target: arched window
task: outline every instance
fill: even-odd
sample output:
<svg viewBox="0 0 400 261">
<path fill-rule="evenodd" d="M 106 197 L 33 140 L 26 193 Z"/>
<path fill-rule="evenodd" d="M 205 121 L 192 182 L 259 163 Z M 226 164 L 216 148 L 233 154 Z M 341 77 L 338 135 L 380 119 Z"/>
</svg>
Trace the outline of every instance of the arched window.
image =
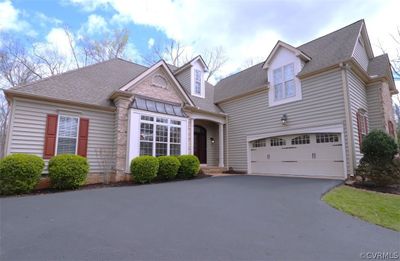
<svg viewBox="0 0 400 261">
<path fill-rule="evenodd" d="M 159 74 L 155 75 L 154 75 L 152 79 L 152 85 L 158 87 L 163 88 L 167 88 L 167 80 L 161 75 L 157 75 Z"/>
</svg>

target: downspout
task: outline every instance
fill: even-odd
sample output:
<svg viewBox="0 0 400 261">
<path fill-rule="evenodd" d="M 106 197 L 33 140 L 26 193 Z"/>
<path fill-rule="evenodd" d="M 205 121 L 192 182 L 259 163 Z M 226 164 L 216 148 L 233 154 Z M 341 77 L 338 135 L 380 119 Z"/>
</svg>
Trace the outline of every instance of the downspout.
<svg viewBox="0 0 400 261">
<path fill-rule="evenodd" d="M 342 86 L 344 98 L 345 112 L 346 132 L 347 138 L 347 142 L 348 150 L 350 158 L 349 163 L 349 167 L 348 174 L 351 176 L 355 175 L 354 174 L 354 168 L 356 164 L 355 161 L 354 138 L 351 110 L 350 103 L 350 96 L 347 75 L 347 70 L 351 68 L 350 67 L 349 65 L 345 63 L 341 63 L 340 65 L 342 77 Z"/>
</svg>

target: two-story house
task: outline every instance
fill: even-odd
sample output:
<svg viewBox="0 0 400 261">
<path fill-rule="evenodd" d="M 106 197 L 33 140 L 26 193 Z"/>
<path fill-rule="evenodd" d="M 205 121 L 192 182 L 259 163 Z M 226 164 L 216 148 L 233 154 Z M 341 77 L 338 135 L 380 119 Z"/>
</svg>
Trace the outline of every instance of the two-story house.
<svg viewBox="0 0 400 261">
<path fill-rule="evenodd" d="M 129 163 L 135 157 L 141 155 L 167 155 L 196 154 L 203 165 L 223 167 L 254 174 L 318 177 L 343 179 L 351 175 L 361 156 L 360 145 L 364 136 L 372 129 L 382 129 L 395 137 L 394 119 L 391 96 L 397 93 L 387 54 L 374 57 L 364 21 L 360 21 L 297 47 L 279 41 L 265 61 L 228 77 L 213 86 L 204 80 L 208 69 L 200 55 L 179 68 L 170 65 L 161 60 L 149 68 L 120 59 L 114 59 L 68 72 L 4 91 L 11 109 L 5 154 L 20 153 L 30 153 L 42 156 L 46 160 L 57 154 L 68 153 L 78 154 L 89 158 L 91 177 L 99 176 L 105 170 L 104 162 L 108 162 L 114 173 L 113 180 L 125 180 L 129 172 Z"/>
</svg>

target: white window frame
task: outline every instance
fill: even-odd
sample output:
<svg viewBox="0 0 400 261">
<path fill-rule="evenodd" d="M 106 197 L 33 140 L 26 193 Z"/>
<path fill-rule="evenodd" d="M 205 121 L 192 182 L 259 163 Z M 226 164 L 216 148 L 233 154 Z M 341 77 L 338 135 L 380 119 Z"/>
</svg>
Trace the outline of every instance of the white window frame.
<svg viewBox="0 0 400 261">
<path fill-rule="evenodd" d="M 296 84 L 295 77 L 296 79 L 295 72 L 295 67 L 294 63 L 290 63 L 274 69 L 273 69 L 272 73 L 273 77 L 273 84 L 272 88 L 274 88 L 274 98 L 273 96 L 274 101 L 280 101 L 282 100 L 289 99 L 296 96 Z M 291 81 L 293 81 L 294 85 L 294 94 L 290 96 L 287 96 L 287 83 Z M 285 75 L 285 68 L 287 67 L 289 66 L 293 67 L 293 74 L 291 78 L 286 80 Z M 276 95 L 276 89 L 278 84 L 280 84 L 282 89 L 281 88 L 281 93 L 283 94 L 282 98 L 277 98 Z M 275 73 L 280 70 L 281 76 L 281 81 L 279 82 L 275 82 Z"/>
<path fill-rule="evenodd" d="M 205 98 L 205 87 L 204 74 L 204 70 L 198 63 L 194 63 L 191 69 L 191 95 L 194 96 L 202 98 Z M 195 89 L 196 81 L 196 71 L 199 71 L 200 73 L 200 93 L 197 93 Z"/>
<path fill-rule="evenodd" d="M 57 125 L 56 143 L 55 150 L 55 155 L 58 155 L 58 145 L 59 141 L 60 119 L 61 117 L 76 118 L 77 120 L 77 134 L 76 138 L 75 153 L 73 154 L 77 155 L 78 150 L 79 138 L 80 118 L 81 117 L 69 115 L 63 114 L 58 114 Z"/>
<path fill-rule="evenodd" d="M 141 119 L 141 116 L 150 116 L 145 114 L 141 114 L 140 116 L 140 120 L 139 125 L 141 126 L 142 123 L 152 124 L 153 126 L 153 135 L 151 143 L 152 143 L 152 156 L 157 156 L 156 153 L 156 144 L 159 143 L 163 144 L 167 144 L 167 152 L 166 156 L 170 156 L 170 150 L 171 144 L 177 144 L 182 145 L 182 122 L 181 120 L 172 119 L 165 115 L 163 116 L 151 116 L 149 117 L 153 117 L 153 121 L 150 121 Z M 167 142 L 161 142 L 156 140 L 157 130 L 157 126 L 166 126 L 167 128 Z M 170 128 L 172 127 L 179 127 L 181 132 L 180 139 L 180 143 L 171 143 L 170 138 Z M 162 118 L 167 119 L 167 123 L 161 122 L 157 122 L 157 118 Z M 139 138 L 139 156 L 140 154 L 140 143 L 142 142 L 146 142 L 150 143 L 150 141 L 144 141 L 140 140 L 140 135 Z M 173 121 L 179 121 L 181 124 L 179 125 L 174 124 L 170 123 Z"/>
<path fill-rule="evenodd" d="M 154 117 L 155 121 L 157 117 L 163 118 L 167 118 L 170 120 L 176 120 L 181 122 L 181 155 L 188 154 L 189 148 L 188 139 L 188 135 L 190 135 L 188 125 L 188 118 L 157 113 L 144 111 L 136 109 L 131 108 L 129 111 L 128 124 L 127 159 L 126 157 L 126 171 L 129 172 L 129 168 L 131 160 L 136 157 L 140 155 L 140 135 L 141 115 L 145 116 Z"/>
<path fill-rule="evenodd" d="M 268 68 L 267 75 L 268 73 L 268 83 L 269 87 L 268 98 L 268 106 L 271 107 L 302 100 L 302 88 L 300 79 L 296 75 L 301 71 L 304 64 L 296 54 L 286 48 L 282 47 L 277 51 Z M 290 97 L 284 98 L 286 99 L 275 100 L 275 91 L 274 86 L 275 86 L 273 73 L 275 69 L 283 68 L 285 66 L 293 63 L 294 75 L 295 95 Z"/>
<path fill-rule="evenodd" d="M 197 69 L 194 69 L 194 94 L 199 95 L 201 95 L 202 89 L 202 74 L 201 70 Z M 199 89 L 197 89 L 197 85 L 199 84 Z M 199 75 L 199 80 L 198 78 Z"/>
</svg>

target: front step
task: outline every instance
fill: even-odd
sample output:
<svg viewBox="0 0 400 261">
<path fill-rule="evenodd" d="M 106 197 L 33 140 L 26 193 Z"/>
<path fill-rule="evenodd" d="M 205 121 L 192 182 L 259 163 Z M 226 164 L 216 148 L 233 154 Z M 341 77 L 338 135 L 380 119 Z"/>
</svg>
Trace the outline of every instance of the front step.
<svg viewBox="0 0 400 261">
<path fill-rule="evenodd" d="M 226 169 L 225 167 L 208 166 L 202 166 L 201 169 L 203 172 L 203 173 L 208 174 L 213 174 L 222 173 L 227 170 Z"/>
</svg>

